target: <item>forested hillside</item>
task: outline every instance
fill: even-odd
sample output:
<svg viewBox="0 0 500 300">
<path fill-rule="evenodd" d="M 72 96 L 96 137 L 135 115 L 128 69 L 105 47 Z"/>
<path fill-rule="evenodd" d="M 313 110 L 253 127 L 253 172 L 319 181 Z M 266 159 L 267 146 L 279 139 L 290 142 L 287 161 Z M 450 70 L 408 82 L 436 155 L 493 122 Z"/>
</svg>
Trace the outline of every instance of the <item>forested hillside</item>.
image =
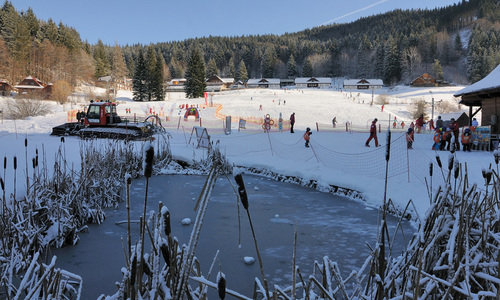
<svg viewBox="0 0 500 300">
<path fill-rule="evenodd" d="M 100 76 L 111 75 L 118 79 L 124 76 L 133 77 L 139 52 L 146 53 L 150 47 L 163 57 L 164 64 L 163 73 L 165 79 L 184 77 L 190 52 L 196 48 L 200 49 L 207 67 L 207 73 L 240 79 L 253 78 L 293 78 L 299 76 L 341 76 L 355 78 L 382 78 L 385 84 L 408 83 L 425 72 L 447 81 L 461 84 L 474 82 L 486 76 L 500 61 L 500 6 L 497 0 L 470 0 L 455 5 L 433 10 L 396 10 L 388 13 L 362 18 L 349 24 L 335 24 L 282 35 L 262 35 L 231 37 L 206 37 L 146 45 L 105 45 L 100 41 L 94 45 L 82 40 L 77 30 L 51 20 L 39 20 L 31 9 L 24 12 L 17 11 L 9 1 L 5 2 L 0 12 L 0 78 L 15 83 L 27 75 L 33 75 L 46 82 L 65 81 L 74 86 L 81 80 L 85 81 Z"/>
</svg>

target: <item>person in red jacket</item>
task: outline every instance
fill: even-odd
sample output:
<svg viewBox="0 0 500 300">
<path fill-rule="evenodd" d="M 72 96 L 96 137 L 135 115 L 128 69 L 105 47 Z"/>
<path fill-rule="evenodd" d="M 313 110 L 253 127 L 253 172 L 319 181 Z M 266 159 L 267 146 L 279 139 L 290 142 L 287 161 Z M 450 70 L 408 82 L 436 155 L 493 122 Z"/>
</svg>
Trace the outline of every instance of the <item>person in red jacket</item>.
<svg viewBox="0 0 500 300">
<path fill-rule="evenodd" d="M 305 141 L 305 147 L 309 147 L 310 137 L 310 136 L 312 133 L 310 128 L 308 126 L 306 130 L 306 131 L 303 136 L 303 137 Z"/>
<path fill-rule="evenodd" d="M 469 152 L 471 151 L 470 148 L 471 132 L 469 128 L 465 128 L 464 132 L 462 134 L 461 139 L 464 153 L 465 151 Z"/>
<path fill-rule="evenodd" d="M 373 138 L 375 141 L 375 146 L 378 147 L 379 147 L 377 136 L 377 129 L 376 124 L 378 120 L 376 117 L 372 122 L 370 129 L 370 135 L 365 144 L 366 147 L 370 147 L 369 143 Z"/>
<path fill-rule="evenodd" d="M 414 133 L 412 128 L 409 128 L 406 134 L 407 148 L 408 149 L 413 149 L 412 146 L 414 139 Z"/>
<path fill-rule="evenodd" d="M 455 137 L 455 141 L 454 143 L 456 152 L 460 150 L 460 145 L 459 138 L 460 130 L 458 122 L 453 118 L 451 118 L 451 120 L 450 127 L 453 133 L 453 136 Z"/>
<path fill-rule="evenodd" d="M 423 113 L 416 121 L 417 133 L 420 133 L 424 123 L 423 117 Z"/>
</svg>

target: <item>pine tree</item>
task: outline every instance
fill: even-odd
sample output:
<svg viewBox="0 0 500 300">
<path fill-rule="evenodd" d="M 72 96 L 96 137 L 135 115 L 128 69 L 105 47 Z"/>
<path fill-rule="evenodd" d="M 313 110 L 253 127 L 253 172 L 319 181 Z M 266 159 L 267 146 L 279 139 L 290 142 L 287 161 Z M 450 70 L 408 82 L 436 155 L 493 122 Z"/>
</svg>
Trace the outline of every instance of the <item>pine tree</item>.
<svg viewBox="0 0 500 300">
<path fill-rule="evenodd" d="M 214 58 L 211 58 L 209 61 L 207 69 L 206 77 L 209 77 L 215 75 L 219 76 L 219 72 L 218 69 L 217 64 Z"/>
<path fill-rule="evenodd" d="M 443 74 L 443 70 L 440 61 L 437 59 L 435 59 L 432 67 L 433 73 L 436 79 L 439 80 L 443 80 L 444 78 Z"/>
<path fill-rule="evenodd" d="M 111 71 L 111 75 L 115 84 L 115 91 L 117 88 L 116 84 L 119 82 L 123 82 L 125 85 L 125 81 L 128 71 L 123 54 L 123 52 L 120 46 L 116 43 L 114 47 L 113 48 L 113 53 Z"/>
<path fill-rule="evenodd" d="M 44 32 L 45 36 L 45 38 L 49 40 L 51 43 L 56 44 L 57 44 L 58 34 L 58 30 L 57 26 L 54 21 L 50 18 L 46 24 L 42 25 L 42 31 Z"/>
<path fill-rule="evenodd" d="M 275 54 L 273 49 L 267 49 L 264 58 L 262 65 L 262 77 L 265 78 L 273 78 L 275 74 L 275 69 L 276 59 Z"/>
<path fill-rule="evenodd" d="M 148 99 L 147 93 L 146 80 L 146 65 L 143 52 L 141 49 L 137 58 L 137 62 L 134 74 L 133 83 L 133 101 L 144 101 Z"/>
<path fill-rule="evenodd" d="M 153 47 L 154 46 L 149 46 L 147 50 L 146 59 L 145 57 L 146 67 L 146 88 L 148 101 L 154 100 L 153 99 L 153 94 L 158 84 L 158 76 L 155 71 L 156 71 L 156 67 L 157 63 L 156 58 L 156 53 Z"/>
<path fill-rule="evenodd" d="M 292 79 L 296 77 L 297 75 L 297 69 L 295 60 L 293 55 L 291 54 L 287 64 L 287 78 L 292 78 Z"/>
<path fill-rule="evenodd" d="M 0 34 L 3 38 L 5 43 L 10 50 L 12 50 L 14 46 L 15 36 L 15 30 L 19 19 L 19 15 L 10 1 L 5 1 L 5 2 L 0 12 Z"/>
<path fill-rule="evenodd" d="M 163 101 L 165 98 L 164 74 L 164 67 L 165 63 L 162 55 L 159 53 L 156 59 L 155 75 L 156 79 L 156 83 L 153 92 L 153 98 L 158 101 Z"/>
<path fill-rule="evenodd" d="M 194 98 L 203 97 L 206 87 L 205 68 L 205 64 L 199 49 L 195 47 L 190 54 L 188 61 L 187 70 L 185 75 L 186 81 L 185 89 L 187 98 Z"/>
<path fill-rule="evenodd" d="M 227 76 L 230 78 L 234 78 L 236 81 L 240 79 L 236 77 L 238 76 L 237 75 L 235 69 L 234 60 L 232 56 L 229 60 L 228 67 L 228 72 Z"/>
<path fill-rule="evenodd" d="M 386 54 L 384 62 L 384 68 L 385 72 L 384 77 L 384 81 L 389 84 L 393 84 L 397 82 L 401 79 L 401 60 L 399 51 L 398 46 L 396 40 L 391 37 L 388 43 Z"/>
<path fill-rule="evenodd" d="M 23 17 L 26 21 L 26 23 L 28 26 L 30 34 L 31 37 L 35 37 L 37 34 L 40 28 L 40 26 L 39 22 L 34 13 L 31 7 L 30 7 L 23 16 Z"/>
<path fill-rule="evenodd" d="M 245 64 L 243 60 L 241 60 L 239 66 L 239 70 L 238 75 L 240 80 L 244 83 L 246 83 L 248 79 L 248 75 L 247 70 Z"/>
<path fill-rule="evenodd" d="M 313 70 L 312 63 L 310 59 L 306 59 L 304 63 L 303 69 L 302 72 L 302 77 L 312 77 L 313 75 Z"/>
<path fill-rule="evenodd" d="M 97 78 L 105 76 L 109 74 L 109 65 L 108 60 L 106 55 L 106 51 L 103 42 L 99 39 L 97 44 L 94 50 L 94 54 L 93 56 L 96 62 L 95 78 L 96 77 Z"/>
<path fill-rule="evenodd" d="M 24 18 L 19 18 L 14 31 L 14 36 L 12 52 L 14 58 L 17 63 L 26 68 L 29 60 L 30 55 L 31 43 L 31 39 L 29 29 Z"/>
</svg>

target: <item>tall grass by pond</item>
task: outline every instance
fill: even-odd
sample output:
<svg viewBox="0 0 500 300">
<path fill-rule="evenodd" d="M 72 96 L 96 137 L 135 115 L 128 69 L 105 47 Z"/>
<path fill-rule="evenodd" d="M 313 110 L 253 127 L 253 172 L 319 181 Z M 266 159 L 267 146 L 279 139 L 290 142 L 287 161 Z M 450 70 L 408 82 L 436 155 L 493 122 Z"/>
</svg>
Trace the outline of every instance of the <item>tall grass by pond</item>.
<svg viewBox="0 0 500 300">
<path fill-rule="evenodd" d="M 117 285 L 117 293 L 101 299 L 206 299 L 208 288 L 217 289 L 221 300 L 228 295 L 240 299 L 476 299 L 499 297 L 500 217 L 498 162 L 500 155 L 495 153 L 496 171 L 491 168 L 483 171 L 485 187 L 469 184 L 467 166 L 456 161 L 451 154 L 447 167 L 437 160 L 439 172 L 433 172 L 431 163 L 428 179 L 432 185 L 432 176 L 442 176 L 447 183 L 433 192 L 429 189 L 430 210 L 419 221 L 417 232 L 411 237 L 405 252 L 401 254 L 392 252 L 393 236 L 401 232 L 388 232 L 383 216 L 392 209 L 389 201 L 382 207 L 378 241 L 370 246 L 371 254 L 360 268 L 343 277 L 334 258 L 326 256 L 315 262 L 312 274 L 302 274 L 300 267 L 295 262 L 296 252 L 289 270 L 294 283 L 290 286 L 281 286 L 266 281 L 264 270 L 266 266 L 259 260 L 262 276 L 253 280 L 254 290 L 253 295 L 244 295 L 226 288 L 226 277 L 222 270 L 232 267 L 219 262 L 217 275 L 214 281 L 210 279 L 214 271 L 217 254 L 208 273 L 203 275 L 196 254 L 196 247 L 211 191 L 214 187 L 217 174 L 230 174 L 231 168 L 215 146 L 201 165 L 209 166 L 210 172 L 196 205 L 197 215 L 188 245 L 180 245 L 171 230 L 169 209 L 160 203 L 157 212 L 144 212 L 141 222 L 141 234 L 138 241 L 132 241 L 129 233 L 127 246 L 123 246 L 126 265 L 122 270 L 124 278 Z M 107 148 L 97 150 L 94 146 L 82 146 L 82 169 L 76 172 L 65 163 L 64 141 L 62 141 L 53 172 L 49 177 L 47 166 L 38 166 L 35 159 L 28 197 L 18 201 L 14 195 L 9 199 L 2 198 L 2 241 L 1 270 L 7 298 L 78 299 L 81 279 L 76 275 L 54 268 L 54 259 L 46 266 L 38 253 L 43 246 L 52 245 L 58 246 L 74 243 L 79 229 L 87 222 L 100 222 L 104 216 L 101 208 L 114 205 L 122 200 L 119 191 L 128 178 L 143 174 L 144 156 L 129 148 L 129 144 L 112 144 Z M 242 204 L 251 227 L 250 205 L 246 196 L 242 173 L 236 173 L 235 200 Z M 151 165 L 153 169 L 172 160 L 168 154 L 154 159 Z M 252 232 L 257 254 L 259 233 Z M 128 157 L 108 164 L 111 157 Z M 87 165 L 87 159 L 99 165 Z M 18 285 L 13 278 L 21 275 Z M 104 166 L 112 170 L 97 169 Z M 146 188 L 144 202 L 148 198 Z"/>
</svg>

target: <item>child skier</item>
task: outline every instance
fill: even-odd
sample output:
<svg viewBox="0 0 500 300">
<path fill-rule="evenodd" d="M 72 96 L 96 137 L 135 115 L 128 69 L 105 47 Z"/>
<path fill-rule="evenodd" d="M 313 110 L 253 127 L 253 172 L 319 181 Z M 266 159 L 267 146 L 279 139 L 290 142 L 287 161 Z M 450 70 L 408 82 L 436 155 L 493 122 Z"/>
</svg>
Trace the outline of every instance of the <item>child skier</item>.
<svg viewBox="0 0 500 300">
<path fill-rule="evenodd" d="M 433 147 L 431 148 L 434 150 L 442 150 L 441 147 L 441 145 L 443 145 L 441 137 L 441 130 L 440 128 L 436 128 L 433 139 L 434 143 Z"/>
<path fill-rule="evenodd" d="M 305 141 L 305 147 L 309 147 L 310 136 L 312 133 L 310 128 L 308 126 L 306 130 L 306 131 L 303 136 L 303 137 Z"/>
<path fill-rule="evenodd" d="M 464 153 L 466 151 L 470 152 L 471 151 L 470 148 L 471 132 L 469 128 L 465 128 L 464 133 L 463 131 L 461 139 L 463 148 Z"/>
<path fill-rule="evenodd" d="M 414 139 L 414 133 L 412 128 L 409 128 L 406 134 L 407 148 L 408 149 L 413 149 L 412 146 Z"/>
</svg>

